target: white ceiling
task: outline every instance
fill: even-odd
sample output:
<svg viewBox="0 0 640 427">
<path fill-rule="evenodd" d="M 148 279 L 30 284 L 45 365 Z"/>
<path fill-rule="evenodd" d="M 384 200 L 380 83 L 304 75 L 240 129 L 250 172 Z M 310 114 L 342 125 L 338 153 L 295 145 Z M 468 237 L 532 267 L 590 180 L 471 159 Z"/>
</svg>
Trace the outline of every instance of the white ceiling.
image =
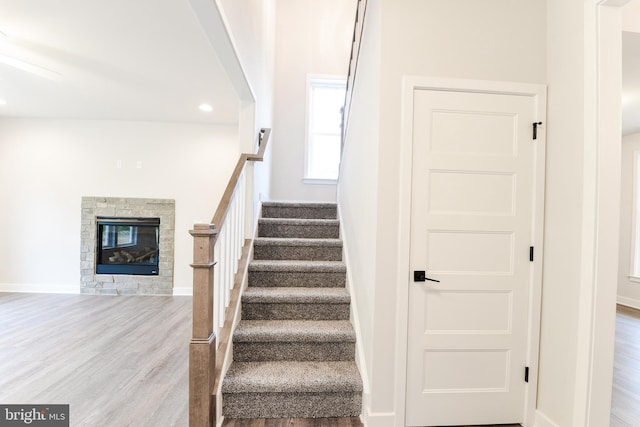
<svg viewBox="0 0 640 427">
<path fill-rule="evenodd" d="M 208 123 L 237 123 L 239 107 L 238 96 L 200 25 L 188 0 L 1 0 L 0 23 L 0 100 L 6 100 L 6 105 L 0 105 L 0 117 L 22 117 L 133 120 Z M 640 131 L 640 32 L 624 31 L 623 36 L 623 135 Z M 629 16 L 640 16 L 633 8 L 640 10 L 640 0 L 633 0 L 626 8 L 625 29 L 630 30 Z M 210 114 L 197 109 L 201 103 L 208 103 L 214 108 Z"/>
<path fill-rule="evenodd" d="M 6 105 L 0 105 L 0 117 L 27 117 L 129 120 L 209 123 L 237 123 L 239 107 L 238 96 L 200 25 L 188 0 L 1 0 L 0 15 L 0 35 L 0 99 L 6 100 Z M 202 112 L 197 108 L 204 102 L 214 107 L 211 113 Z"/>
</svg>

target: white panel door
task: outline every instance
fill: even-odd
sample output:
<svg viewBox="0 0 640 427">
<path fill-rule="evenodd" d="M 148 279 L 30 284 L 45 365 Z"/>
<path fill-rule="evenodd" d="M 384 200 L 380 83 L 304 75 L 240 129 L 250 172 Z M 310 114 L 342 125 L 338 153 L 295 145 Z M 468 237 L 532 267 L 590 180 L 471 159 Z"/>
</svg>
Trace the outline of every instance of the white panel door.
<svg viewBox="0 0 640 427">
<path fill-rule="evenodd" d="M 525 407 L 525 391 L 524 372 L 526 363 L 531 275 L 529 248 L 532 242 L 535 174 L 535 142 L 532 138 L 532 123 L 537 120 L 535 97 L 499 94 L 427 90 L 415 90 L 414 95 L 411 230 L 410 264 L 412 270 L 426 270 L 426 277 L 440 281 L 412 282 L 409 291 L 409 312 L 406 421 L 409 426 L 476 425 L 523 422 Z"/>
</svg>

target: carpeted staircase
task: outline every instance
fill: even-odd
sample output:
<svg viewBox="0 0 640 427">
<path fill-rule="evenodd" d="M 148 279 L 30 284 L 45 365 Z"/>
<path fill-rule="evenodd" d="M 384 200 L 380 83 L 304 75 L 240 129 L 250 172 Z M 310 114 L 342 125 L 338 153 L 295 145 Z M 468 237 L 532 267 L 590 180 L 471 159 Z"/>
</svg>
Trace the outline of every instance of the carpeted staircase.
<svg viewBox="0 0 640 427">
<path fill-rule="evenodd" d="M 305 418 L 358 416 L 361 411 L 362 384 L 360 375 L 355 363 L 355 334 L 349 319 L 350 295 L 345 287 L 346 267 L 342 260 L 342 243 L 339 237 L 339 225 L 336 204 L 268 202 L 263 204 L 258 234 L 254 244 L 254 258 L 249 267 L 249 285 L 242 297 L 241 320 L 233 336 L 233 362 L 223 381 L 223 415 L 227 418 Z"/>
</svg>

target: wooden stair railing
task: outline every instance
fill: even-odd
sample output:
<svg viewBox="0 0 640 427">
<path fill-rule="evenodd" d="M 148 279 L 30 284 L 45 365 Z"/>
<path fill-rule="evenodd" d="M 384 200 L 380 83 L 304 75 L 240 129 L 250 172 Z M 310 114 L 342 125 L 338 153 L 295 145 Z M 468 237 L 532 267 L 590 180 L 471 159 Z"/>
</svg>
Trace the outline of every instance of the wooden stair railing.
<svg viewBox="0 0 640 427">
<path fill-rule="evenodd" d="M 361 43 L 364 26 L 364 20 L 366 12 L 367 0 L 358 0 L 355 19 L 352 42 L 351 52 L 348 69 L 344 106 L 342 112 L 342 138 L 341 145 L 343 149 L 345 141 L 347 125 L 349 118 L 354 85 L 359 57 Z"/>
<path fill-rule="evenodd" d="M 216 380 L 215 376 L 216 356 L 216 339 L 217 331 L 224 322 L 225 308 L 229 301 L 229 293 L 233 284 L 244 241 L 245 207 L 245 169 L 248 161 L 263 161 L 265 151 L 270 137 L 271 129 L 261 129 L 259 136 L 259 148 L 257 154 L 241 154 L 210 224 L 195 224 L 190 233 L 194 239 L 193 264 L 193 303 L 192 336 L 189 347 L 189 427 L 212 427 L 215 414 L 213 391 Z"/>
</svg>

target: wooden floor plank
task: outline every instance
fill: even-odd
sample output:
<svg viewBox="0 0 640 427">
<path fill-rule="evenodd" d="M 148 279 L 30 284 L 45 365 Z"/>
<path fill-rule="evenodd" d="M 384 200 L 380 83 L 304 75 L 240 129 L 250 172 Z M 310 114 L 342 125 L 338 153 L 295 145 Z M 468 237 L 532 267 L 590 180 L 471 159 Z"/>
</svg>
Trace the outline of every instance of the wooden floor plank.
<svg viewBox="0 0 640 427">
<path fill-rule="evenodd" d="M 190 337 L 191 297 L 110 297 L 74 295 L 20 294 L 0 293 L 0 401 L 4 404 L 70 404 L 71 426 L 188 426 L 188 345 Z"/>
<path fill-rule="evenodd" d="M 188 345 L 190 337 L 191 297 L 121 297 L 39 294 L 0 293 L 0 403 L 29 403 L 70 404 L 72 426 L 133 426 L 186 427 L 188 423 Z M 618 307 L 611 427 L 640 426 L 640 311 Z M 225 420 L 224 427 L 363 427 L 358 418 L 335 419 Z"/>
<path fill-rule="evenodd" d="M 610 427 L 634 427 L 640 425 L 640 311 L 628 307 L 618 306 L 616 321 L 616 328 L 612 401 Z"/>
</svg>

